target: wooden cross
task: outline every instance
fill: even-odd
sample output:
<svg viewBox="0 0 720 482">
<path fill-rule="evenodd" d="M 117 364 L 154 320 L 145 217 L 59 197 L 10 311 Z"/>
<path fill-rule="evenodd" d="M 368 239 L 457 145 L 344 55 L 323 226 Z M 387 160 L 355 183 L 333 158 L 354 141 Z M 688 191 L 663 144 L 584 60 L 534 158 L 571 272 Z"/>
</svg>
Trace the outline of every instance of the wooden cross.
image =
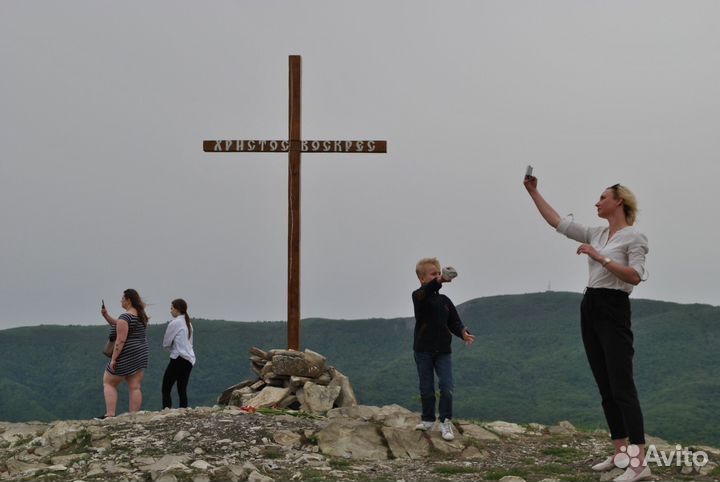
<svg viewBox="0 0 720 482">
<path fill-rule="evenodd" d="M 204 152 L 288 152 L 289 165 L 288 180 L 288 297 L 287 301 L 288 333 L 288 348 L 296 350 L 300 348 L 300 185 L 301 153 L 386 153 L 386 140 L 302 140 L 301 133 L 301 56 L 292 54 L 289 59 L 289 140 L 203 140 L 203 148 Z"/>
</svg>

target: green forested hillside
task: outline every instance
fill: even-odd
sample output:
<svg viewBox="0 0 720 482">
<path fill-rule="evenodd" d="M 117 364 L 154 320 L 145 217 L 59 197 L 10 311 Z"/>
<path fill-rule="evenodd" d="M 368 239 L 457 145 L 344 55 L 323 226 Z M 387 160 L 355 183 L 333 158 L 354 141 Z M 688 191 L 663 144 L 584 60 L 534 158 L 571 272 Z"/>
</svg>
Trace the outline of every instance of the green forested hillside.
<svg viewBox="0 0 720 482">
<path fill-rule="evenodd" d="M 476 299 L 459 306 L 460 315 L 478 339 L 474 346 L 467 348 L 458 340 L 454 340 L 455 406 L 456 417 L 523 422 L 553 423 L 564 418 L 584 427 L 604 427 L 598 395 L 585 358 L 579 331 L 579 294 L 548 292 L 532 294 L 500 296 Z M 697 441 L 720 446 L 720 308 L 706 305 L 687 305 L 645 300 L 633 300 L 633 327 L 635 334 L 635 371 L 648 433 L 685 443 Z M 101 381 L 105 359 L 100 352 L 108 328 L 100 326 L 39 326 L 0 331 L 0 420 L 12 421 L 87 418 L 104 412 Z M 307 319 L 302 322 L 302 346 L 319 352 L 350 377 L 361 403 L 374 404 L 399 403 L 419 411 L 412 348 L 413 319 L 341 320 Z M 191 376 L 189 395 L 191 405 L 211 405 L 226 386 L 251 377 L 247 350 L 252 344 L 263 348 L 284 347 L 287 336 L 284 322 L 242 323 L 199 319 L 195 320 L 197 364 Z M 143 387 L 145 409 L 160 409 L 160 383 L 168 356 L 159 348 L 165 326 L 157 324 L 150 328 L 151 359 Z M 120 410 L 127 408 L 126 390 L 122 391 Z"/>
</svg>

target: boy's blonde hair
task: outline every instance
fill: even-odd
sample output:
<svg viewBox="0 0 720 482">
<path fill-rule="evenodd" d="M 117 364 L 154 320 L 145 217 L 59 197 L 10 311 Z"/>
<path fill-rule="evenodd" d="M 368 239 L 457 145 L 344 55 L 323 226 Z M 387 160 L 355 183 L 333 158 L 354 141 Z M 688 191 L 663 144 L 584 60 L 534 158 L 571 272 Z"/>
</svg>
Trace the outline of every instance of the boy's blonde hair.
<svg viewBox="0 0 720 482">
<path fill-rule="evenodd" d="M 418 261 L 416 265 L 416 275 L 420 278 L 425 272 L 424 266 L 428 264 L 432 264 L 439 270 L 442 268 L 438 259 L 433 257 L 434 258 L 424 258 Z"/>
</svg>

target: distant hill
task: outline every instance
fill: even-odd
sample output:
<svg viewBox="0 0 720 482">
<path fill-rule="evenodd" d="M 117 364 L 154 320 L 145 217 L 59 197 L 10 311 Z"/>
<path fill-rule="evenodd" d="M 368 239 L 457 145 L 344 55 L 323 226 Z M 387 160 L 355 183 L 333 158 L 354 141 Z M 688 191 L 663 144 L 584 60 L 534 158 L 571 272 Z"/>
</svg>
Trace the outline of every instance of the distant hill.
<svg viewBox="0 0 720 482">
<path fill-rule="evenodd" d="M 454 340 L 455 417 L 552 424 L 565 418 L 582 427 L 605 427 L 598 395 L 584 355 L 579 330 L 580 293 L 549 292 L 488 297 L 468 301 L 458 307 L 462 318 L 479 340 L 469 348 Z M 635 335 L 635 372 L 648 433 L 685 443 L 720 444 L 720 307 L 695 304 L 690 305 L 646 300 L 633 300 L 633 328 Z M 104 412 L 101 381 L 105 358 L 100 352 L 108 329 L 103 326 L 39 326 L 0 330 L 0 420 L 13 421 L 89 418 Z M 303 319 L 301 344 L 327 356 L 330 362 L 350 377 L 361 403 L 376 405 L 398 403 L 419 410 L 416 373 L 412 357 L 413 318 L 350 320 Z M 246 323 L 196 319 L 195 323 L 198 363 L 192 373 L 189 391 L 190 405 L 212 405 L 223 388 L 252 376 L 246 351 L 253 345 L 263 348 L 285 347 L 286 331 L 285 322 Z M 151 346 L 150 365 L 143 384 L 144 408 L 160 409 L 160 383 L 168 355 L 159 348 L 165 325 L 151 325 L 148 335 Z M 127 410 L 127 395 L 123 389 L 119 409 Z"/>
</svg>

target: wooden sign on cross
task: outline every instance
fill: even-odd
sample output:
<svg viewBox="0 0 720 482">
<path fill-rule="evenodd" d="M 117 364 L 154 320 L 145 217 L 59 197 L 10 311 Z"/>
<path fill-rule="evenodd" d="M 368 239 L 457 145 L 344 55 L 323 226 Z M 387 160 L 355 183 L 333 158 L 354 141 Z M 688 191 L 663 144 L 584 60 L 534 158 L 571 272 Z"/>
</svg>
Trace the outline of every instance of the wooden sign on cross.
<svg viewBox="0 0 720 482">
<path fill-rule="evenodd" d="M 301 133 L 301 56 L 291 55 L 289 59 L 289 138 L 285 140 L 203 140 L 203 148 L 204 152 L 288 152 L 289 163 L 288 184 L 288 291 L 287 308 L 288 330 L 288 348 L 296 350 L 300 348 L 300 185 L 301 153 L 386 153 L 386 140 L 302 140 Z"/>
</svg>

